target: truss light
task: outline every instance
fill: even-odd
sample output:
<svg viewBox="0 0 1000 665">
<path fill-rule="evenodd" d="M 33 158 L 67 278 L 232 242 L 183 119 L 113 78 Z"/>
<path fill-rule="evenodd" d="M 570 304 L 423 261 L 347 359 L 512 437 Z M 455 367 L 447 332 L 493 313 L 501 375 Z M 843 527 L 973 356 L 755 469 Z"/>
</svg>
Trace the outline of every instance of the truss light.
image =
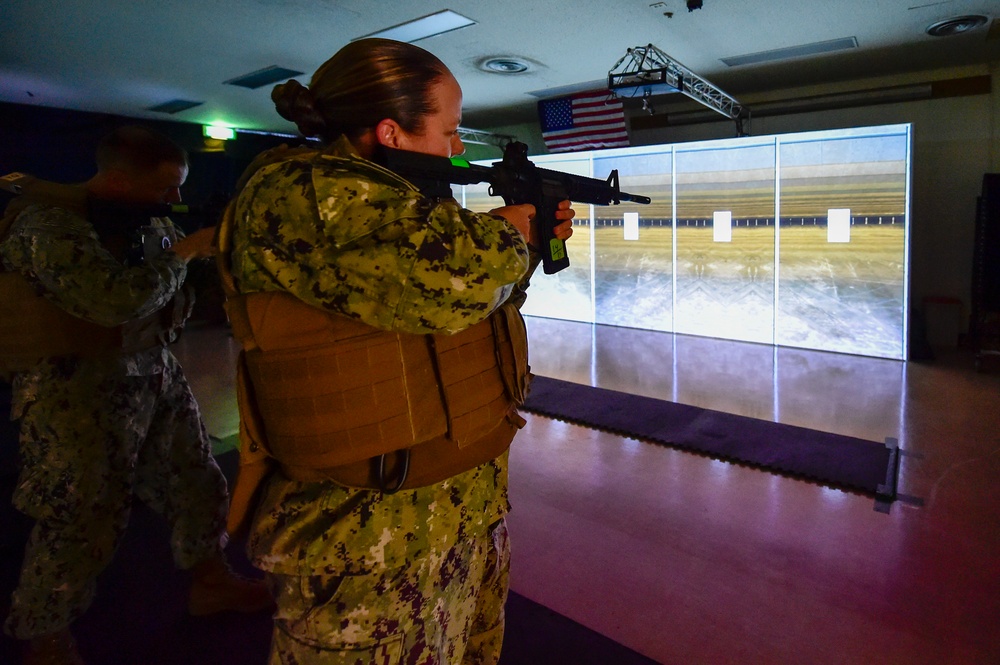
<svg viewBox="0 0 1000 665">
<path fill-rule="evenodd" d="M 608 87 L 614 96 L 622 99 L 627 98 L 642 97 L 644 101 L 643 108 L 648 111 L 651 107 L 648 102 L 649 97 L 659 94 L 679 92 L 736 121 L 738 136 L 746 135 L 744 122 L 749 119 L 749 111 L 734 98 L 667 55 L 652 44 L 627 49 L 626 55 L 619 59 L 608 73 Z"/>
</svg>

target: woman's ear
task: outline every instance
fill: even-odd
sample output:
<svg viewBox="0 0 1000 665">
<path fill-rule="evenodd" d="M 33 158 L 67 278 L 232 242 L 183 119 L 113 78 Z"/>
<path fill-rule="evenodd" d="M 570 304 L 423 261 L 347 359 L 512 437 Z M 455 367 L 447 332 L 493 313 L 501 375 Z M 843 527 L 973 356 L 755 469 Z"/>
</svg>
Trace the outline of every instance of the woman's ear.
<svg viewBox="0 0 1000 665">
<path fill-rule="evenodd" d="M 375 136 L 378 143 L 384 146 L 397 149 L 401 147 L 402 129 L 398 123 L 391 119 L 384 119 L 375 126 Z"/>
</svg>

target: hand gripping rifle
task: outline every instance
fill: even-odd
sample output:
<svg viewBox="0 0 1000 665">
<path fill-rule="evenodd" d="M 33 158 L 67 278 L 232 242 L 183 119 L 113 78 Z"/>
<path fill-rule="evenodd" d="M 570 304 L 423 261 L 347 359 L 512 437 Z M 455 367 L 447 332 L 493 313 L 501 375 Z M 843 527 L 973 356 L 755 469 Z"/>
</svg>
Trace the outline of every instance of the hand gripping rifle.
<svg viewBox="0 0 1000 665">
<path fill-rule="evenodd" d="M 647 205 L 652 200 L 648 197 L 620 192 L 618 170 L 613 170 L 606 181 L 536 167 L 527 157 L 527 145 L 514 141 L 505 147 L 502 161 L 489 166 L 474 165 L 461 158 L 447 158 L 388 148 L 384 148 L 383 165 L 415 184 L 426 196 L 452 198 L 451 184 L 462 185 L 488 182 L 490 195 L 502 197 L 506 205 L 533 204 L 536 209 L 534 221 L 540 238 L 544 273 L 551 274 L 570 266 L 565 243 L 554 235 L 554 227 L 558 224 L 555 216 L 559 201 L 565 200 L 596 205 L 618 204 L 623 200 Z"/>
</svg>

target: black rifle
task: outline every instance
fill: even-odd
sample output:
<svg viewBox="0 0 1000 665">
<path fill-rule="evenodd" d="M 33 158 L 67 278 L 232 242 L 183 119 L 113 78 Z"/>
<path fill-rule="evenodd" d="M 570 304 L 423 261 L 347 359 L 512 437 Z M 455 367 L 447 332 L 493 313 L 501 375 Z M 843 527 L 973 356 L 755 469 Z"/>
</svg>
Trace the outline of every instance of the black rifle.
<svg viewBox="0 0 1000 665">
<path fill-rule="evenodd" d="M 116 255 L 123 254 L 126 265 L 135 266 L 144 264 L 148 255 L 153 256 L 171 247 L 171 241 L 160 233 L 153 230 L 150 224 L 152 217 L 167 217 L 171 215 L 185 215 L 198 213 L 201 209 L 186 204 L 152 203 L 134 203 L 88 197 L 86 201 L 87 218 L 104 244 Z"/>
<path fill-rule="evenodd" d="M 130 265 L 140 265 L 145 261 L 146 250 L 169 248 L 169 241 L 165 245 L 162 235 L 145 233 L 151 218 L 178 215 L 201 214 L 202 208 L 178 203 L 174 204 L 142 203 L 102 199 L 91 196 L 82 185 L 70 185 L 46 181 L 27 174 L 16 172 L 0 177 L 0 192 L 24 198 L 17 210 L 32 203 L 39 203 L 59 206 L 76 212 L 86 217 L 107 249 Z"/>
<path fill-rule="evenodd" d="M 427 196 L 452 198 L 451 184 L 462 185 L 488 182 L 490 195 L 502 197 L 506 205 L 532 204 L 537 208 L 534 220 L 542 245 L 543 269 L 546 274 L 551 274 L 570 266 L 565 243 L 554 235 L 554 227 L 558 224 L 555 216 L 559 202 L 565 200 L 596 205 L 618 204 L 623 200 L 647 205 L 651 198 L 620 192 L 618 170 L 613 170 L 606 181 L 536 167 L 527 157 L 527 145 L 514 141 L 505 147 L 502 161 L 489 166 L 474 165 L 461 158 L 447 158 L 388 148 L 384 148 L 383 165 L 412 182 Z"/>
</svg>

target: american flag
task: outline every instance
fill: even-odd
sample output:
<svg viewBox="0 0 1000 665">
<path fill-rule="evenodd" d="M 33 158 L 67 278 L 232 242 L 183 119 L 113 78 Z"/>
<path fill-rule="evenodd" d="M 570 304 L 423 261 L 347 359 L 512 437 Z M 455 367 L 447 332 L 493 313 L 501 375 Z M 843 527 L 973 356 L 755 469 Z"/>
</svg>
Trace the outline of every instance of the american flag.
<svg viewBox="0 0 1000 665">
<path fill-rule="evenodd" d="M 550 153 L 619 147 L 627 147 L 629 143 L 621 101 L 612 97 L 607 89 L 553 99 L 539 101 L 538 106 L 543 138 Z"/>
</svg>

